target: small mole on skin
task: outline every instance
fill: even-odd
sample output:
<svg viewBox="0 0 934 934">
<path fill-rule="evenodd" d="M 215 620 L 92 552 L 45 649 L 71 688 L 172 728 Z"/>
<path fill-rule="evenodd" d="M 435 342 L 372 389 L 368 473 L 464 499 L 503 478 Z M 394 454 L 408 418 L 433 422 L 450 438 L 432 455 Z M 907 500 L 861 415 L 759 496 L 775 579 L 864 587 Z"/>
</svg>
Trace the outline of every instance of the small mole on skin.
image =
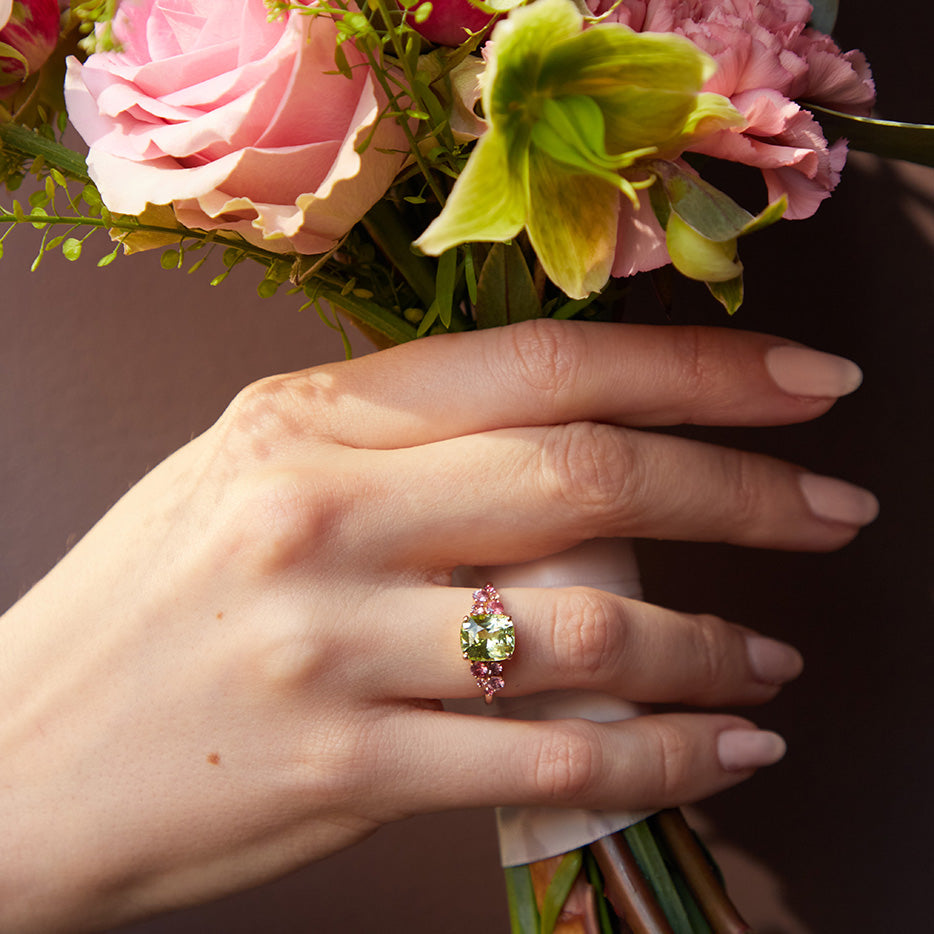
<svg viewBox="0 0 934 934">
<path fill-rule="evenodd" d="M 222 613 L 224 612 L 220 611 L 216 614 L 216 618 L 219 620 L 222 619 L 224 614 Z"/>
<path fill-rule="evenodd" d="M 214 765 L 218 765 L 220 762 L 220 757 L 218 753 L 212 753 L 207 756 L 207 760 L 210 764 Z"/>
</svg>

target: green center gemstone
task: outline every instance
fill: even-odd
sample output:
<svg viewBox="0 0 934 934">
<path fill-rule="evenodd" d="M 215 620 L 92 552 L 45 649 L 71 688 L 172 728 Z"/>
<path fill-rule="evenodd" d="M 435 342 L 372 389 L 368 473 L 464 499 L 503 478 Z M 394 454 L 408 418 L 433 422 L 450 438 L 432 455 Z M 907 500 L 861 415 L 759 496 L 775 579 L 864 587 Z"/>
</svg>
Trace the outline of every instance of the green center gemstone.
<svg viewBox="0 0 934 934">
<path fill-rule="evenodd" d="M 474 614 L 466 617 L 461 628 L 461 646 L 463 657 L 471 661 L 500 661 L 511 657 L 515 647 L 515 631 L 511 617 L 504 614 Z"/>
</svg>

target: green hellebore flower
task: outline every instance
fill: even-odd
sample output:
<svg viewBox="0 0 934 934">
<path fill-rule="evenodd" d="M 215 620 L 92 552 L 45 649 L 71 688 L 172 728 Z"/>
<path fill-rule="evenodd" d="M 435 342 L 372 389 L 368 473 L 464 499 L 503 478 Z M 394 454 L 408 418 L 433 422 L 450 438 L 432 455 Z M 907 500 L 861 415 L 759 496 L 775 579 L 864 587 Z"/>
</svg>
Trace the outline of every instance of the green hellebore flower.
<svg viewBox="0 0 934 934">
<path fill-rule="evenodd" d="M 712 59 L 683 37 L 670 34 L 637 34 L 621 24 L 597 24 L 585 30 L 583 18 L 571 0 L 540 0 L 515 11 L 495 29 L 484 82 L 483 106 L 490 128 L 478 142 L 440 215 L 415 243 L 424 253 L 435 256 L 463 242 L 509 241 L 525 228 L 546 274 L 571 298 L 583 298 L 607 283 L 616 250 L 619 192 L 638 205 L 638 191 L 655 183 L 648 161 L 674 159 L 696 138 L 745 122 L 725 97 L 700 91 L 716 67 Z"/>
</svg>

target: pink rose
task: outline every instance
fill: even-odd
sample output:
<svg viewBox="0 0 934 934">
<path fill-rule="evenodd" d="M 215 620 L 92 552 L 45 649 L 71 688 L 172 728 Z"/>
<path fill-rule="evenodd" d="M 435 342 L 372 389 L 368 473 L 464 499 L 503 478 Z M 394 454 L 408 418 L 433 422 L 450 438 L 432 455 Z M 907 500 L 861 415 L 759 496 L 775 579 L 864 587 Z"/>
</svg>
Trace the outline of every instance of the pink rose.
<svg viewBox="0 0 934 934">
<path fill-rule="evenodd" d="M 874 99 L 874 86 L 864 57 L 858 52 L 842 53 L 830 38 L 805 27 L 812 11 L 807 0 L 623 0 L 610 16 L 638 31 L 674 32 L 685 36 L 715 59 L 719 67 L 704 89 L 727 97 L 747 119 L 746 127 L 721 131 L 691 146 L 691 150 L 761 168 L 771 201 L 785 194 L 789 203 L 786 218 L 808 218 L 837 185 L 846 155 L 845 143 L 829 147 L 815 118 L 792 99 L 806 100 L 857 114 L 867 114 Z M 609 0 L 596 0 L 595 12 L 613 8 Z M 631 265 L 628 255 L 616 258 L 619 269 Z M 643 246 L 637 253 L 650 259 L 659 255 Z"/>
<path fill-rule="evenodd" d="M 294 12 L 269 23 L 264 0 L 124 0 L 113 25 L 122 52 L 94 54 L 83 65 L 70 58 L 66 80 L 66 100 L 71 120 L 89 146 L 88 169 L 110 211 L 139 215 L 148 204 L 172 205 L 180 222 L 189 227 L 235 231 L 251 243 L 279 252 L 320 253 L 332 247 L 388 189 L 409 150 L 401 129 L 392 119 L 378 119 L 385 101 L 362 54 L 348 41 L 341 46 L 352 72 L 349 78 L 335 72 L 336 29 L 331 18 Z M 363 154 L 355 148 L 369 140 Z"/>
<path fill-rule="evenodd" d="M 10 96 L 19 88 L 23 81 L 40 68 L 50 56 L 58 41 L 60 16 L 58 0 L 18 0 L 14 7 L 13 0 L 0 0 L 0 98 Z"/>
</svg>

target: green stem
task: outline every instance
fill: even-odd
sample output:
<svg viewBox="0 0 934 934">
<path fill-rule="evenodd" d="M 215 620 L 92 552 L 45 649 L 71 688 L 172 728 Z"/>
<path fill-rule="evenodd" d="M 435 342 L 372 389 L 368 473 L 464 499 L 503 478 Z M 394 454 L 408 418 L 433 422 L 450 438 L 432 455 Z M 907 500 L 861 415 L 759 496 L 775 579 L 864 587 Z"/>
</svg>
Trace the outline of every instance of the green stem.
<svg viewBox="0 0 934 934">
<path fill-rule="evenodd" d="M 184 238 L 216 243 L 222 246 L 231 247 L 267 265 L 278 259 L 282 259 L 282 254 L 267 251 L 243 241 L 235 241 L 216 236 L 213 232 L 207 232 L 189 228 L 171 227 L 142 223 L 126 215 L 110 215 L 105 218 L 89 217 L 80 215 L 70 216 L 26 213 L 19 216 L 7 211 L 0 211 L 0 224 L 32 223 L 46 226 L 69 225 L 73 227 L 81 226 L 132 233 L 141 231 L 177 235 L 180 239 Z"/>
<path fill-rule="evenodd" d="M 407 138 L 412 156 L 441 206 L 445 205 L 446 195 L 437 183 L 421 152 L 420 147 L 405 118 L 404 109 L 399 105 L 398 98 L 389 86 L 384 76 L 385 66 L 371 61 L 374 74 L 389 99 L 400 113 L 398 123 Z M 417 97 L 415 89 L 415 77 L 411 73 L 401 40 L 384 0 L 372 0 L 374 7 L 380 14 L 393 47 L 396 57 L 400 63 L 413 98 Z"/>
<path fill-rule="evenodd" d="M 540 919 L 532 883 L 531 873 L 528 864 L 504 868 L 509 908 L 511 934 L 539 934 Z"/>
<path fill-rule="evenodd" d="M 654 819 L 704 914 L 716 934 L 749 934 L 751 929 L 732 904 L 701 846 L 678 810 L 668 810 L 659 813 Z"/>
<path fill-rule="evenodd" d="M 652 890 L 622 833 L 618 833 L 597 840 L 588 845 L 603 875 L 606 894 L 616 913 L 634 934 L 672 934 L 672 930 Z"/>
<path fill-rule="evenodd" d="M 9 148 L 34 158 L 41 158 L 49 164 L 71 176 L 89 182 L 86 160 L 80 154 L 27 128 L 11 123 L 0 123 L 0 143 Z"/>
</svg>

